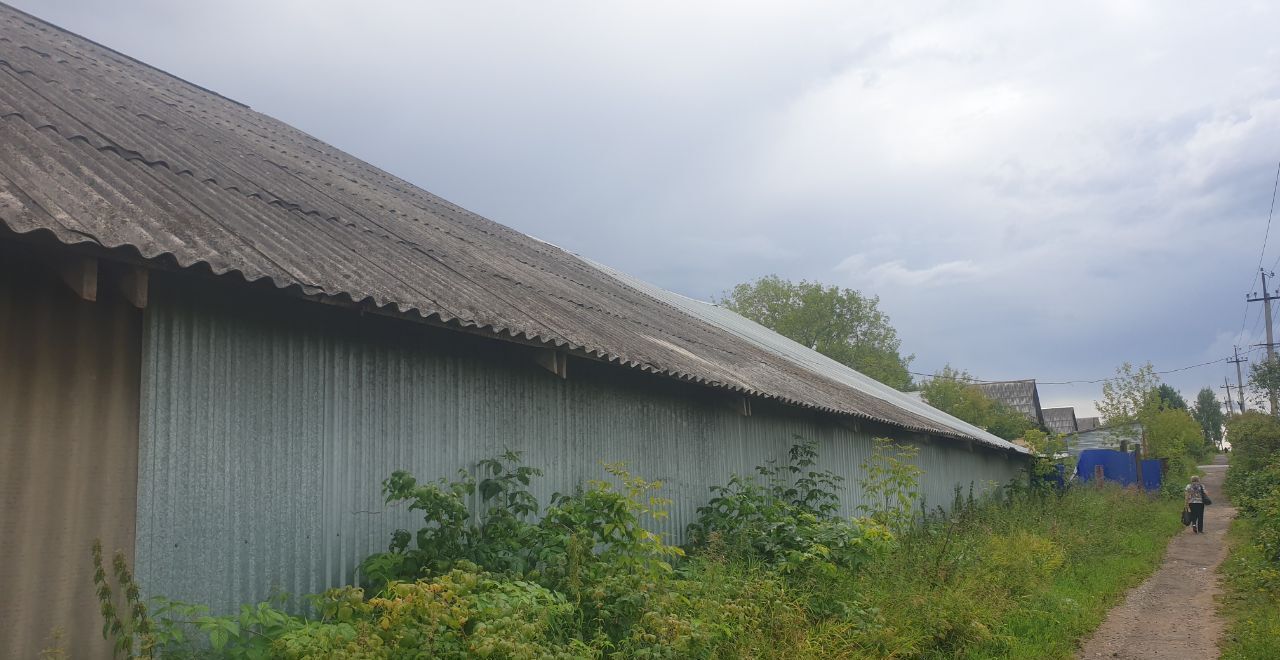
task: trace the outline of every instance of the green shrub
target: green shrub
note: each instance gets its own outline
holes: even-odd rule
[[[535,549],[540,563],[530,577],[564,594],[581,609],[585,638],[603,635],[616,640],[626,635],[626,630],[642,616],[651,597],[673,573],[669,560],[684,555],[683,549],[666,544],[660,536],[644,527],[643,521],[665,519],[670,501],[654,494],[661,486],[661,482],[650,482],[627,472],[622,464],[605,465],[606,471],[622,483],[621,490],[609,481],[595,480],[572,495],[557,495],[539,525]]]
[[[806,610],[802,595],[789,588],[783,576],[761,567],[753,568],[718,557],[704,555],[686,563],[678,572],[678,576],[653,595],[646,610],[614,648],[614,655],[627,658],[778,657],[785,655],[803,641],[807,625]]]
[[[336,590],[330,593],[332,618],[291,630],[275,639],[270,650],[277,656],[292,659],[337,657],[350,658],[463,658],[478,657],[531,658],[554,657],[568,652],[562,632],[574,609],[562,596],[531,582],[508,579],[482,571],[478,566],[462,561],[458,567],[432,580],[389,583],[383,592],[367,601],[352,599],[350,591]]]
[[[1224,609],[1230,621],[1228,633],[1222,651],[1222,658],[1232,660],[1245,660],[1280,657],[1280,566],[1273,556],[1269,556],[1257,539],[1259,518],[1241,516],[1234,522],[1230,533],[1231,553],[1220,569],[1226,578],[1227,593],[1224,598]]]
[[[773,463],[756,467],[757,476],[734,475],[725,486],[712,486],[713,499],[698,509],[699,519],[688,528],[689,545],[694,548],[713,548],[716,553],[726,554],[734,558],[760,560],[785,572],[812,570],[829,575],[838,569],[855,570],[891,542],[892,536],[884,525],[872,520],[851,520],[836,517],[842,478],[828,471],[815,469],[817,455],[813,442],[802,442],[791,447],[788,463],[780,466]]]
[[[1230,530],[1231,550],[1221,569],[1226,578],[1227,590],[1223,608],[1231,621],[1223,658],[1280,658],[1280,421],[1271,416],[1258,413],[1248,413],[1233,418],[1227,427],[1232,449],[1226,489],[1239,513]]]
[[[864,475],[860,483],[863,498],[870,503],[859,506],[859,510],[869,518],[884,525],[894,532],[900,532],[910,528],[914,521],[916,502],[920,501],[919,479],[924,472],[913,462],[918,452],[916,447],[904,444],[895,444],[891,439],[877,438],[874,442],[873,455],[859,464]]]
[[[541,471],[521,464],[519,452],[507,451],[500,457],[482,461],[477,465],[483,477],[478,484],[482,509],[478,524],[472,524],[466,498],[476,492],[477,481],[463,470],[454,481],[442,479],[421,484],[409,473],[396,470],[381,486],[386,503],[408,502],[408,509],[423,512],[425,525],[414,535],[403,529],[395,530],[387,552],[374,554],[364,560],[360,567],[367,586],[376,588],[393,580],[412,580],[446,571],[458,560],[472,561],[492,571],[519,573],[529,570],[536,561],[532,542],[537,530],[527,519],[538,512],[538,502],[527,489],[533,478],[541,475]]]

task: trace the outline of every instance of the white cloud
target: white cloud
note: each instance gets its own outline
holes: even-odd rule
[[[982,269],[971,261],[965,260],[949,261],[922,268],[913,269],[899,259],[869,265],[867,256],[862,253],[845,258],[833,270],[847,275],[851,279],[863,281],[871,285],[874,290],[885,288],[911,288],[960,285],[982,274]]]

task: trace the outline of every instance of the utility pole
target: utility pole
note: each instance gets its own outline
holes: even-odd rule
[[[1224,375],[1224,385],[1221,387],[1226,390],[1227,401],[1225,402],[1228,416],[1236,414],[1234,402],[1231,395],[1231,391],[1228,379]]]
[[[1242,358],[1239,356],[1238,347],[1233,347],[1235,357],[1226,361],[1236,364],[1238,389],[1240,413],[1244,413],[1246,408],[1245,399],[1243,392],[1242,377],[1242,372],[1240,364],[1248,360],[1248,357]],[[1229,387],[1228,394],[1229,396]]]
[[[1264,320],[1266,328],[1266,339],[1267,361],[1269,367],[1275,357],[1272,318],[1272,311],[1271,300],[1275,299],[1280,297],[1272,294],[1268,288],[1267,283],[1268,274],[1274,278],[1274,273],[1261,269],[1262,292],[1261,296],[1246,297],[1248,302],[1264,302]],[[1280,407],[1277,401],[1277,392],[1272,388],[1269,393],[1271,413],[1275,415]]]

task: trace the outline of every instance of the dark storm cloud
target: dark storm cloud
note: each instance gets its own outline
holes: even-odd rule
[[[1238,342],[1245,281],[1255,263],[1280,148],[1280,86],[1271,7],[1151,2],[1019,3],[636,3],[222,2],[18,0],[19,7],[289,122],[476,212],[678,291],[704,299],[766,272],[818,279],[879,293],[921,371],[951,363],[985,377],[1053,380],[1102,377],[1125,359],[1176,367],[1219,357]],[[1098,387],[1045,388],[1045,403],[1088,406]],[[1169,377],[1191,397],[1195,387],[1219,381],[1224,370],[1211,367]]]

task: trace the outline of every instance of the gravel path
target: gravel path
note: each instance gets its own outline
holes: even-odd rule
[[[1226,556],[1225,532],[1235,513],[1222,490],[1226,467],[1223,463],[1202,467],[1206,473],[1203,480],[1214,504],[1206,508],[1205,520],[1206,534],[1195,535],[1189,526],[1173,538],[1169,546],[1162,565],[1152,577],[1128,593],[1124,602],[1112,610],[1092,638],[1086,642],[1077,657],[1083,659],[1108,658],[1140,659],[1157,658],[1184,658],[1200,660],[1219,657],[1218,640],[1226,624],[1216,612],[1215,597],[1222,591],[1216,569]],[[1214,463],[1220,463],[1226,458],[1218,457]]]

